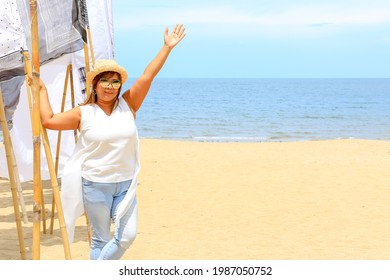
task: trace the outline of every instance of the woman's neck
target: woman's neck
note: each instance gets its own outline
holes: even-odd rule
[[[114,100],[109,102],[107,102],[98,100],[95,104],[99,106],[105,113],[106,115],[110,116],[112,112],[117,99]]]

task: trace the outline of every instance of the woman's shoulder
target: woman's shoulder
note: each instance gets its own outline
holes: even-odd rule
[[[89,110],[92,110],[96,108],[96,104],[92,103],[87,103],[89,104],[81,104],[77,107],[82,111]],[[75,108],[77,108],[76,106]]]
[[[127,104],[126,100],[124,98],[122,94],[120,97],[119,95],[117,102],[118,106],[122,108],[122,110],[126,110],[126,107],[128,107]]]
[[[136,113],[135,112],[128,102],[126,98],[123,95],[119,97],[119,106],[122,107],[122,110],[127,111],[131,111],[132,114],[135,120],[136,117]]]
[[[96,109],[97,105],[95,104],[85,104],[78,106],[80,114],[81,120],[86,121],[87,119],[94,118],[94,117],[96,113]]]

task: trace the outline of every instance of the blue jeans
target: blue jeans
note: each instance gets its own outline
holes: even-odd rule
[[[115,183],[102,183],[92,182],[83,178],[83,198],[85,210],[89,220],[92,230],[92,236],[90,252],[90,260],[120,259],[125,252],[135,240],[137,228],[137,219],[138,209],[137,200],[135,199],[126,214],[121,218],[120,227],[115,230],[113,237],[111,237],[111,227],[112,223],[115,219],[118,206],[125,196],[132,180]]]

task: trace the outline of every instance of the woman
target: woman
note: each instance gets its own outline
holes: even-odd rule
[[[92,92],[85,102],[79,106],[62,113],[54,114],[50,105],[46,88],[42,81],[40,93],[41,120],[44,127],[56,130],[71,130],[78,129],[80,133],[74,153],[65,165],[63,172],[61,194],[64,211],[64,215],[70,240],[73,240],[74,221],[82,214],[85,208],[92,230],[92,235],[90,255],[90,259],[119,259],[131,245],[136,236],[137,214],[136,186],[139,169],[138,142],[137,130],[134,122],[136,113],[144,101],[153,80],[163,66],[172,49],[185,37],[185,28],[181,25],[176,25],[170,35],[166,27],[163,47],[132,86],[120,96],[121,85],[127,80],[128,75],[125,69],[112,60],[97,60],[93,69],[87,75],[87,87],[92,87]],[[82,182],[82,204],[78,204],[77,193]],[[110,226],[112,220],[115,221],[114,235],[111,239]]]

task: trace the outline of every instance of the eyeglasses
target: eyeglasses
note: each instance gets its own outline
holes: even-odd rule
[[[122,84],[121,81],[117,80],[116,79],[111,81],[111,82],[104,78],[101,78],[99,81],[101,86],[105,88],[106,88],[111,84],[114,89],[118,89],[120,88]]]

